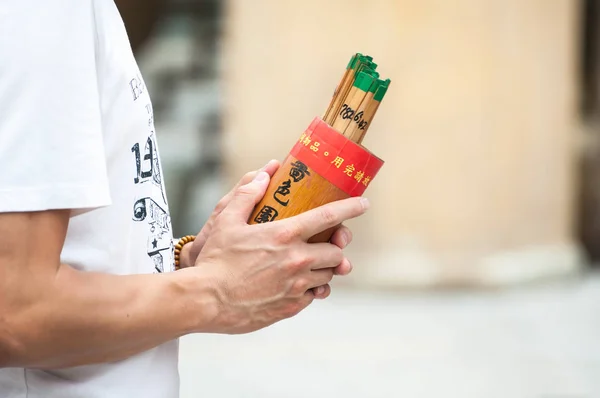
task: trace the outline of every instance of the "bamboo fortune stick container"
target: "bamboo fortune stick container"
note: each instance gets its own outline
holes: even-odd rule
[[[294,146],[279,169],[274,175],[263,198],[255,208],[249,219],[249,224],[265,223],[291,217],[333,201],[341,200],[350,197],[362,195],[382,167],[384,162],[363,147],[348,139],[317,117],[313,121]],[[328,242],[335,229],[330,229],[311,238],[309,242]]]
[[[316,117],[301,136],[291,150],[278,171],[274,174],[263,198],[254,209],[248,222],[252,224],[271,222],[291,217],[333,201],[341,200],[349,197],[362,195],[382,167],[384,162],[361,145],[362,140],[390,83],[389,79],[385,81],[379,79],[379,73],[375,71],[377,67],[372,57],[357,53],[351,59],[336,89],[323,118]],[[309,242],[325,242],[329,240],[336,227],[310,238]]]

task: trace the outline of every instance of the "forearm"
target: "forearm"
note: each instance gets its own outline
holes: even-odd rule
[[[5,324],[7,325],[10,358],[0,365],[39,368],[58,368],[120,360],[186,334],[197,331],[202,323],[209,323],[215,307],[212,301],[209,286],[195,279],[192,269],[167,274],[123,276],[81,272],[62,264],[51,283],[35,293],[12,302]]]

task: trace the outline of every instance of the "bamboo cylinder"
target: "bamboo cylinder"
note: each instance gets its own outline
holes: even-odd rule
[[[366,149],[350,140],[335,130],[321,119],[317,117],[301,136],[271,180],[263,199],[256,206],[249,219],[249,224],[265,223],[291,217],[331,202],[354,196],[362,195],[385,163]],[[311,238],[310,242],[328,242],[336,228],[332,228]]]

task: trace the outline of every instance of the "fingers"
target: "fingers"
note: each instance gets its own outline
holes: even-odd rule
[[[352,242],[353,236],[351,230],[344,226],[342,226],[336,230],[332,236],[331,243],[337,246],[341,249],[345,248]],[[345,257],[340,264],[334,269],[334,274],[337,275],[344,276],[350,274],[353,268],[351,262]]]
[[[329,284],[325,284],[327,285],[320,286],[312,289],[315,299],[317,299],[321,300],[326,298],[329,296],[331,292],[331,288]]]
[[[353,237],[352,233],[349,228],[343,225],[335,231],[330,240],[331,243],[337,246],[341,249],[343,249],[348,246],[351,242]]]
[[[259,171],[252,181],[236,189],[230,201],[221,213],[223,216],[233,220],[240,221],[245,223],[249,217],[257,203],[261,200],[265,193],[269,183],[270,177],[268,173],[264,171]]]
[[[330,242],[341,249],[343,249],[351,243],[353,237],[350,229],[342,225],[333,234]],[[353,267],[351,263],[347,258],[343,258],[341,262],[333,270],[333,275],[345,276],[351,273]],[[315,287],[311,289],[314,295],[314,298],[320,300],[326,299],[331,293],[331,288],[329,284],[326,284]],[[318,272],[317,270],[312,272]]]
[[[276,160],[270,160],[260,171],[264,171],[272,177],[279,168],[280,167],[280,163]]]
[[[302,239],[306,241],[313,236],[325,230],[336,226],[346,220],[357,217],[365,213],[369,206],[369,201],[365,198],[356,198],[355,197],[329,203],[285,220],[280,221],[287,224],[287,228],[293,231]]]
[[[306,261],[301,261],[298,263],[309,265],[311,270],[316,270],[336,267],[342,262],[344,258],[342,250],[336,246],[329,243],[316,243],[312,244],[306,244]]]
[[[333,269],[324,269],[313,271],[312,270],[310,274],[308,284],[309,282],[308,289],[318,288],[314,289],[316,294],[319,288],[330,283],[333,278],[334,274],[333,273]]]
[[[350,261],[346,258],[344,258],[340,264],[336,267],[335,266],[334,273],[336,275],[345,276],[350,274],[353,268],[353,267]]]

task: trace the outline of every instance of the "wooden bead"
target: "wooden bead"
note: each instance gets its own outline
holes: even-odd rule
[[[180,262],[181,252],[185,244],[192,242],[196,239],[194,235],[187,235],[185,236],[180,238],[180,239],[175,246],[174,253],[174,258],[175,268],[176,270],[180,269]]]

